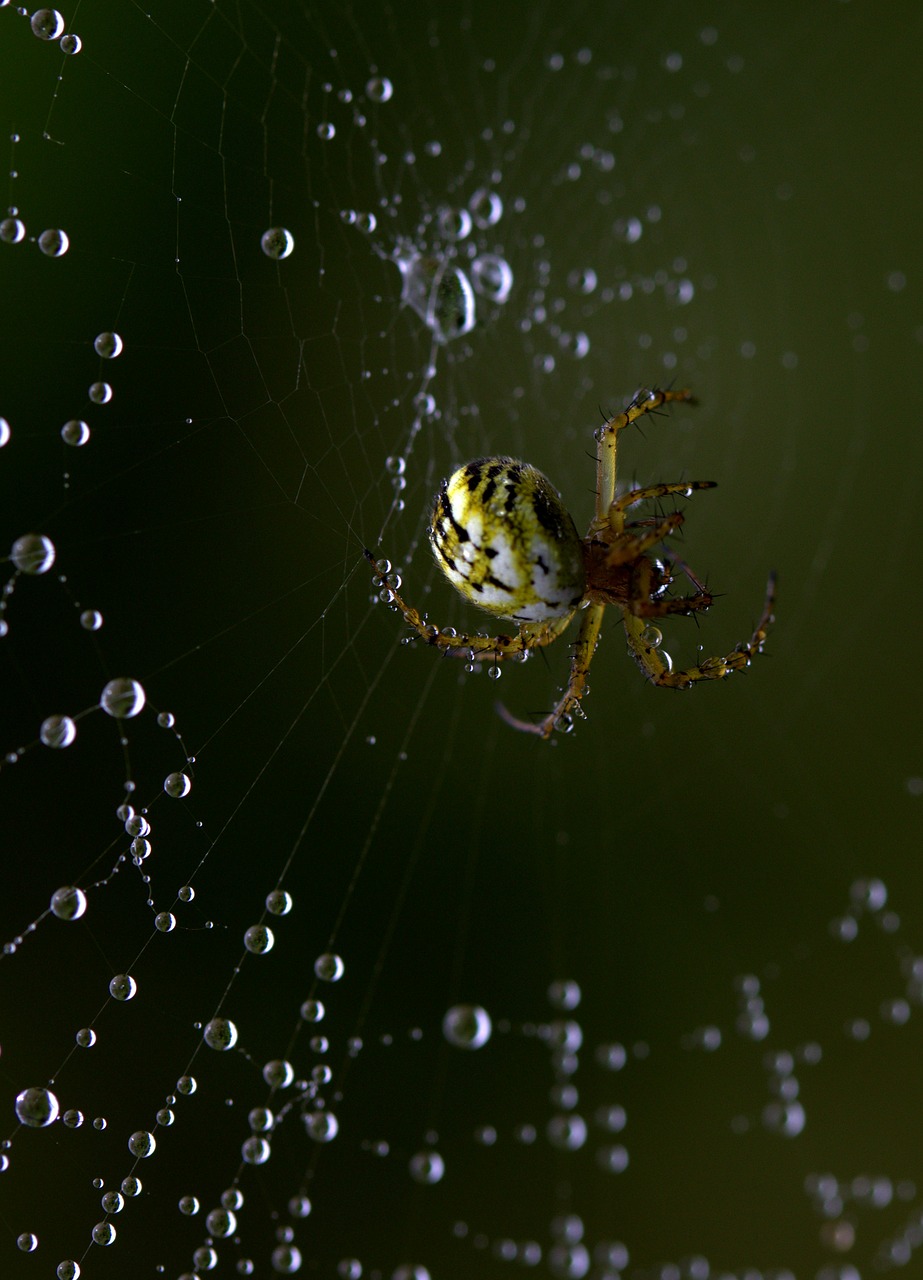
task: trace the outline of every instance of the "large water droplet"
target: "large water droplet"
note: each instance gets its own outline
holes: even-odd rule
[[[513,285],[513,273],[506,259],[494,254],[481,254],[471,264],[471,273],[474,290],[479,294],[496,303],[502,303],[507,300]]]
[[[0,242],[10,244],[20,243],[25,238],[26,230],[25,225],[19,217],[8,217],[0,220]]]
[[[341,979],[345,971],[345,966],[341,957],[332,953],[324,953],[315,960],[314,971],[319,979],[326,982],[336,982]]]
[[[59,1113],[59,1103],[57,1097],[49,1089],[41,1087],[30,1087],[19,1093],[15,1100],[15,1112],[18,1119],[22,1124],[32,1128],[46,1127],[54,1123]]]
[[[156,1141],[153,1135],[147,1131],[135,1131],[128,1140],[128,1148],[131,1154],[139,1158],[148,1158],[153,1155],[156,1149]]]
[[[87,899],[83,890],[74,886],[65,886],[58,889],[52,894],[50,902],[50,910],[59,919],[69,921],[78,919],[85,913],[87,906]]]
[[[295,242],[292,233],[284,227],[271,227],[261,235],[261,249],[266,256],[275,260],[281,260],[287,258],[293,251]]]
[[[64,443],[72,447],[81,447],[89,441],[91,432],[88,424],[83,420],[71,419],[62,426],[60,434]]]
[[[146,699],[145,691],[139,682],[131,678],[118,678],[107,683],[101,694],[100,705],[105,712],[111,716],[118,719],[136,717],[144,707]]]
[[[389,101],[393,95],[393,84],[387,77],[373,76],[367,82],[365,87],[366,95],[372,102],[381,103]]]
[[[318,1110],[305,1115],[304,1122],[307,1133],[315,1142],[324,1143],[332,1141],[338,1133],[338,1122],[336,1116],[327,1111]]]
[[[74,742],[76,735],[76,723],[67,715],[54,715],[46,718],[40,728],[40,739],[44,745],[56,749],[66,748]]]
[[[273,932],[267,925],[254,925],[247,929],[244,936],[244,944],[247,950],[253,954],[258,955],[265,954],[273,948],[275,939]]]
[[[446,1040],[456,1047],[467,1049],[479,1049],[490,1039],[492,1028],[491,1019],[486,1010],[479,1006],[467,1004],[452,1006],[445,1014],[442,1025],[443,1033]]]
[[[110,981],[109,988],[110,993],[114,999],[123,1002],[133,999],[137,992],[137,985],[135,979],[129,974],[116,974]]]
[[[64,17],[57,10],[49,8],[41,8],[34,12],[30,20],[30,25],[33,32],[38,38],[48,41],[60,39],[65,27]]]
[[[97,335],[94,341],[94,347],[100,358],[111,359],[117,358],[123,350],[123,340],[117,332],[104,331]]]
[[[44,535],[36,534],[27,534],[19,538],[13,543],[10,554],[10,558],[15,567],[24,573],[36,575],[45,573],[53,566],[55,558],[55,548],[51,539]]]
[[[220,1051],[226,1051],[232,1048],[236,1044],[238,1037],[238,1032],[234,1023],[228,1019],[219,1017],[211,1020],[207,1023],[203,1031],[203,1040],[210,1048]]]
[[[40,233],[37,241],[39,249],[44,255],[57,258],[66,254],[69,248],[69,238],[66,232],[62,229],[49,228]]]

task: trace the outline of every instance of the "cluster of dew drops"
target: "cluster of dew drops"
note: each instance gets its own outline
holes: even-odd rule
[[[20,7],[15,11],[19,16],[28,18],[32,32],[36,38],[48,43],[56,43],[63,54],[71,56],[79,53],[84,45],[80,36],[75,33],[66,31],[66,21],[57,9],[41,8],[30,14],[26,8]],[[34,237],[34,241],[45,256],[55,258],[61,257],[67,253],[70,244],[68,234],[62,228],[47,228]],[[26,239],[27,229],[14,203],[8,208],[7,215],[0,220],[0,243],[15,245]],[[14,147],[20,140],[20,136],[15,133],[9,136]],[[15,165],[9,174],[14,181],[18,175]],[[4,0],[0,7],[5,7],[9,0]]]

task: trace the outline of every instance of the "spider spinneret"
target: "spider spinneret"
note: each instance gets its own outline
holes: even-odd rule
[[[667,497],[690,497],[694,491],[716,487],[713,481],[673,482],[632,489],[616,498],[617,434],[636,420],[670,402],[695,402],[690,390],[641,391],[624,412],[609,419],[597,433],[597,509],[583,540],[555,487],[538,469],[508,457],[481,458],[465,464],[442,483],[434,503],[428,534],[437,563],[462,596],[493,616],[519,624],[516,634],[461,634],[431,625],[398,594],[399,580],[366,549],[364,553],[389,601],[415,633],[448,655],[474,661],[479,655],[499,662],[547,645],[562,635],[578,609],[583,616],[572,654],[569,681],[554,707],[535,723],[519,720],[498,704],[499,712],[511,727],[548,739],[555,728],[569,730],[576,715],[585,716],[581,703],[606,606],[620,608],[629,649],[646,678],[662,688],[685,689],[702,680],[721,679],[748,666],[753,655],[761,652],[774,615],[775,575],[770,575],[762,614],[749,639],[725,655],[705,659],[692,667],[674,671],[668,655],[660,650],[661,633],[651,620],[706,611],[715,600],[664,542],[684,524],[682,512],[627,520],[632,508]],[[668,564],[685,573],[695,589],[690,595],[668,596],[673,577]]]

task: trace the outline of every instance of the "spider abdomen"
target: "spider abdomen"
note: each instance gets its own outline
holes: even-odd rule
[[[494,616],[524,622],[541,622],[566,616],[578,606],[586,590],[582,546],[573,521],[554,486],[538,469],[509,457],[489,457],[468,462],[442,483],[434,504],[429,533],[435,559],[454,586],[467,599]]]

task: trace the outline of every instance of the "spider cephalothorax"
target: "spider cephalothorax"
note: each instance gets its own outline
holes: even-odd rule
[[[555,487],[531,465],[506,457],[481,458],[465,464],[442,484],[433,505],[429,535],[437,563],[462,596],[495,617],[519,624],[515,634],[461,634],[429,624],[400,595],[389,565],[364,552],[389,600],[419,636],[448,654],[473,661],[480,656],[498,662],[550,644],[563,633],[577,610],[582,612],[581,626],[573,649],[569,682],[555,706],[535,723],[519,720],[500,707],[504,719],[514,727],[548,738],[555,728],[569,729],[578,715],[605,608],[612,604],[621,610],[629,648],[647,679],[660,686],[682,690],[701,680],[719,679],[746,667],[763,646],[773,615],[775,577],[770,576],[763,613],[750,638],[726,655],[704,659],[695,666],[677,671],[660,647],[661,633],[651,620],[698,613],[710,607],[714,598],[664,544],[684,523],[681,511],[629,520],[626,515],[639,505],[714,487],[713,481],[663,483],[630,490],[616,498],[617,434],[635,420],[671,401],[693,401],[688,390],[657,390],[640,393],[624,412],[610,419],[597,431],[597,511],[583,540]],[[669,565],[679,566],[696,589],[691,595],[668,595],[674,578]]]

